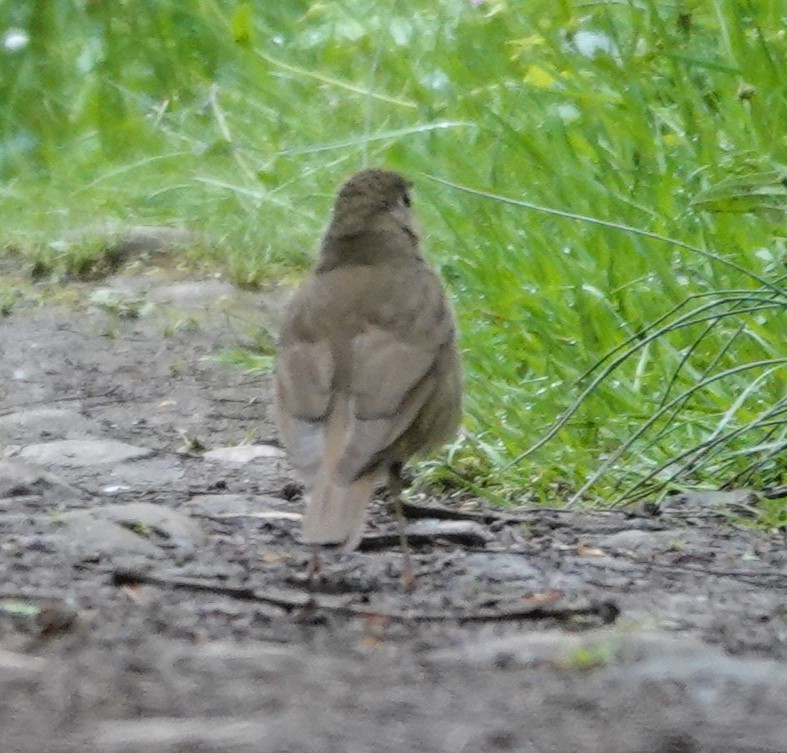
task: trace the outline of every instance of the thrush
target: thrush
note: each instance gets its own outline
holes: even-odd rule
[[[286,310],[280,335],[276,374],[276,414],[279,431],[292,465],[304,480],[307,496],[302,533],[303,541],[317,545],[340,545],[345,552],[357,548],[363,532],[367,508],[376,488],[387,484],[397,506],[399,529],[408,568],[409,564],[400,501],[402,468],[412,456],[431,452],[455,434],[461,415],[462,381],[454,318],[439,277],[425,261],[411,208],[410,184],[396,172],[369,168],[351,176],[340,188],[314,270],[293,296]]]

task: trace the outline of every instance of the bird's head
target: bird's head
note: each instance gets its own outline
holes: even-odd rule
[[[326,233],[326,242],[358,240],[373,244],[382,237],[391,243],[416,248],[420,239],[411,209],[410,194],[410,183],[396,172],[375,168],[361,171],[350,177],[341,187],[335,202],[331,222]]]

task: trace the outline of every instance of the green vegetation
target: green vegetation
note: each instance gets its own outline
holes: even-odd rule
[[[97,222],[167,223],[202,230],[217,243],[200,253],[244,286],[296,275],[311,259],[337,183],[363,164],[385,164],[411,176],[429,250],[455,295],[467,363],[467,433],[430,472],[432,477],[513,500],[564,498],[614,502],[685,485],[784,484],[787,429],[787,238],[787,10],[779,0],[656,1],[396,2],[265,3],[40,1],[0,4],[0,179],[4,240],[43,269],[73,268],[64,256],[98,253],[50,243],[68,231]],[[787,523],[783,505],[768,514],[768,525]]]

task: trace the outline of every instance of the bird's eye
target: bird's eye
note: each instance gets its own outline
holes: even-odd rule
[[[411,202],[409,194],[405,193],[404,192],[402,199],[403,202],[406,207],[410,207],[411,206]]]

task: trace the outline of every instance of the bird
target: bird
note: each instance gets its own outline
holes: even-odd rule
[[[313,270],[292,297],[285,310],[279,336],[275,373],[275,413],[279,434],[290,462],[305,484],[306,506],[302,523],[302,540],[317,549],[328,546],[350,552],[357,548],[362,538],[368,506],[376,490],[386,485],[393,499],[406,571],[412,575],[401,504],[403,466],[414,456],[424,456],[455,436],[462,416],[463,380],[455,317],[440,278],[423,256],[419,231],[411,207],[411,183],[394,171],[370,167],[351,176],[340,186]]]

